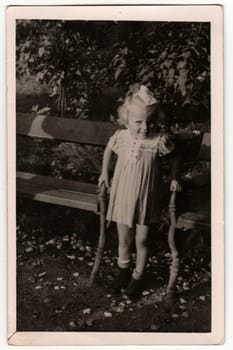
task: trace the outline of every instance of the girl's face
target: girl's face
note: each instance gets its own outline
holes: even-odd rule
[[[154,127],[154,120],[153,120],[151,115],[147,115],[146,111],[137,107],[136,108],[132,107],[130,110],[130,113],[128,119],[128,128],[130,133],[133,138],[138,139],[144,139],[148,138],[153,135]]]

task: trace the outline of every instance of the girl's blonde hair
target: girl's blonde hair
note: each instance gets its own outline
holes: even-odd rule
[[[137,107],[144,110],[145,111],[147,115],[153,115],[153,113],[156,117],[156,113],[155,113],[158,109],[158,103],[157,101],[152,94],[148,89],[146,86],[141,85],[139,89],[131,94],[128,94],[125,99],[123,103],[118,109],[118,123],[121,125],[127,126],[128,124],[128,118],[129,118],[132,107]]]

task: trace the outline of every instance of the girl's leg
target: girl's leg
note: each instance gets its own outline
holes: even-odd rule
[[[133,236],[132,235],[132,231],[127,225],[121,224],[117,224],[118,234],[118,238],[119,242],[118,247],[118,266],[121,268],[128,268],[129,266],[131,250],[132,240]]]
[[[130,269],[129,268],[130,258],[132,239],[132,231],[127,225],[121,224],[117,224],[118,234],[118,241],[119,239],[118,248],[118,261],[119,273],[118,277],[114,280],[112,287],[113,287],[114,292],[120,292],[122,288],[126,287],[131,277]]]
[[[145,269],[146,263],[147,263],[148,251],[147,243],[149,231],[149,226],[145,225],[137,225],[136,228],[136,267],[133,273],[133,278],[137,280],[141,279],[142,276]]]
[[[135,297],[139,295],[141,291],[142,287],[142,281],[141,281],[146,264],[147,260],[148,253],[147,242],[149,231],[149,226],[143,225],[137,225],[136,228],[136,266],[133,272],[131,280],[126,289],[125,293],[130,297]]]

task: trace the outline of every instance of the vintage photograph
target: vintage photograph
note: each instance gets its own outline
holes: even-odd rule
[[[21,16],[15,18],[15,67],[15,133],[15,233],[15,318],[16,332],[86,333],[93,332],[164,334],[211,334],[213,330],[213,260],[219,258],[213,255],[213,168],[212,163],[213,117],[213,63],[211,19],[168,20],[134,19],[122,19],[117,16],[99,16],[95,18],[40,18]]]

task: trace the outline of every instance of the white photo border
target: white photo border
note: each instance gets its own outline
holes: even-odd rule
[[[114,5],[98,5],[92,6],[79,5],[75,6],[10,6],[7,10],[7,103],[8,169],[8,341],[9,345],[57,345],[61,346],[94,345],[202,345],[223,344],[224,340],[224,191],[223,124],[223,7],[219,5]],[[17,332],[16,327],[16,182],[16,154],[15,149],[16,139],[16,107],[15,103],[16,89],[15,56],[16,19],[38,19],[93,20],[119,20],[191,22],[211,22],[211,164],[212,184],[211,209],[212,244],[211,248],[212,256],[212,329],[210,333],[169,333],[93,332]]]

